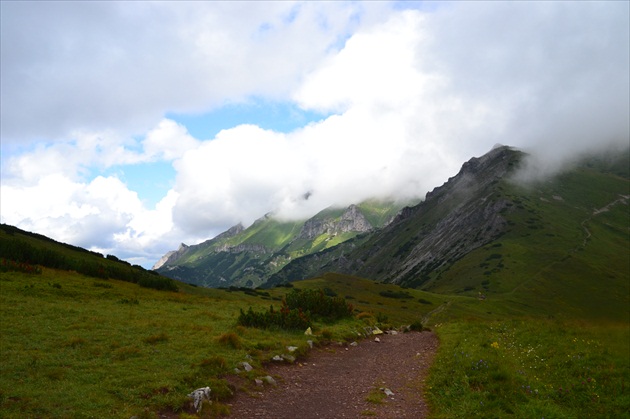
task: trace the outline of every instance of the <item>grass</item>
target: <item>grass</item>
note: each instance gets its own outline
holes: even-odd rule
[[[630,335],[627,323],[609,323],[562,322],[553,320],[517,319],[500,322],[460,322],[441,325],[436,328],[441,339],[441,347],[428,382],[428,397],[436,417],[444,418],[491,417],[563,417],[628,417],[630,398],[627,388],[630,383]]]
[[[263,291],[242,289],[216,290],[178,284],[179,292],[156,291],[128,282],[95,279],[71,272],[43,268],[40,274],[0,271],[0,416],[4,418],[43,417],[154,417],[161,413],[196,418],[186,395],[196,388],[210,386],[214,401],[203,409],[202,418],[229,414],[227,402],[234,391],[255,389],[254,379],[266,375],[265,366],[272,356],[285,353],[287,346],[298,346],[297,357],[308,353],[308,339],[317,343],[356,340],[366,327],[412,325],[415,330],[428,326],[437,333],[441,343],[435,363],[424,388],[434,418],[499,417],[591,417],[630,418],[630,272],[627,203],[620,202],[596,212],[616,199],[621,191],[628,195],[628,179],[603,177],[586,168],[528,190],[503,182],[498,197],[510,197],[514,207],[504,215],[511,229],[499,239],[472,252],[443,270],[432,273],[425,292],[335,273],[292,283],[295,289],[322,289],[345,298],[354,305],[356,316],[335,322],[315,322],[312,336],[277,329],[261,330],[236,325],[240,309],[268,310],[271,303],[277,308],[289,288],[280,287]],[[238,373],[242,379],[234,381],[235,369],[245,360],[255,369]],[[402,244],[415,233],[410,229],[397,235]],[[374,391],[369,396],[376,405],[383,393]],[[233,269],[247,262],[235,254]],[[361,415],[376,415],[371,409]],[[70,256],[75,250],[63,249]]]
[[[98,280],[75,273],[43,268],[41,274],[33,275],[17,272],[0,273],[0,328],[2,361],[0,365],[0,410],[2,418],[45,417],[124,417],[151,415],[160,412],[193,413],[186,395],[196,388],[210,386],[215,400],[208,410],[209,415],[229,411],[226,401],[236,389],[227,380],[241,361],[247,361],[254,367],[253,371],[239,373],[245,378],[244,385],[254,387],[253,379],[266,375],[265,364],[274,355],[285,353],[287,345],[299,347],[293,355],[303,356],[308,350],[308,339],[316,342],[356,340],[367,320],[354,317],[333,323],[315,323],[312,336],[305,336],[303,331],[291,332],[277,329],[265,330],[236,326],[240,308],[268,309],[270,302],[279,306],[279,299],[290,290],[283,288],[272,289],[262,293],[208,289],[181,284],[179,292],[166,292],[141,288],[136,284],[113,280]],[[341,296],[351,292],[353,284],[360,286],[355,299],[364,299],[362,304],[350,299],[361,311],[381,309],[389,313],[389,320],[401,323],[420,315],[379,305],[378,290],[395,287],[347,277],[333,276],[329,278],[299,282],[295,288],[332,288]],[[411,290],[417,298],[427,293]]]

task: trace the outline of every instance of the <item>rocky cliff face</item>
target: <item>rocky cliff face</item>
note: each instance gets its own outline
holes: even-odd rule
[[[156,270],[180,258],[185,252],[189,246],[183,243],[181,243],[177,251],[170,251],[165,254],[160,260],[159,259],[151,269]]]
[[[428,279],[429,274],[444,269],[471,251],[493,240],[504,233],[507,224],[502,214],[512,204],[495,193],[495,185],[514,168],[522,154],[508,147],[498,147],[481,157],[472,159],[465,163],[458,174],[439,187],[428,193],[425,200],[416,206],[404,208],[389,225],[372,233],[361,241],[350,241],[340,244],[336,249],[305,257],[292,262],[271,278],[270,285],[283,282],[291,278],[315,276],[330,271],[355,275],[407,285],[419,286]]]
[[[303,226],[297,238],[311,240],[323,234],[331,236],[347,232],[365,232],[371,230],[373,227],[356,205],[352,205],[347,208],[339,219],[318,219],[314,218],[306,221]]]
[[[374,201],[361,204],[363,207],[352,205],[344,210],[329,208],[324,210],[311,219],[300,222],[284,222],[277,220],[270,214],[263,216],[246,229],[240,224],[212,239],[200,244],[183,248],[175,252],[170,252],[162,258],[154,268],[163,275],[187,282],[208,286],[257,286],[267,281],[270,276],[282,268],[293,259],[328,248],[334,244],[378,227],[400,208],[401,204]],[[372,224],[365,215],[372,217]]]

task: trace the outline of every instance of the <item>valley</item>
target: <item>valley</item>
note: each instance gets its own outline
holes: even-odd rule
[[[0,230],[0,412],[2,417],[217,417],[229,415],[234,394],[274,391],[272,384],[256,382],[274,374],[272,359],[277,356],[298,369],[312,351],[343,351],[354,341],[361,347],[374,342],[373,330],[418,333],[429,328],[440,342],[429,374],[408,385],[422,385],[430,417],[624,417],[630,408],[630,359],[630,227],[628,223],[630,187],[628,154],[591,157],[554,177],[524,184],[512,177],[526,155],[504,146],[465,164],[457,175],[428,194],[424,201],[404,206],[375,201],[346,208],[331,208],[304,222],[281,222],[269,214],[247,228],[239,225],[202,244],[183,247],[164,258],[155,273],[129,264],[111,255],[103,255],[5,225]],[[320,304],[347,304],[351,315],[335,320],[286,305],[290,295],[308,295],[316,289]],[[250,310],[263,317],[309,321],[312,335],[302,328],[243,326],[240,313]],[[376,397],[379,393],[368,395],[360,402],[366,417],[395,408],[393,401]],[[205,385],[212,389],[212,404],[206,403],[198,414],[186,394]]]

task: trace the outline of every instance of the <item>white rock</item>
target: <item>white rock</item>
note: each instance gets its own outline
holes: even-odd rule
[[[386,394],[384,395],[390,396],[394,396],[394,394],[390,389],[386,388],[381,388],[381,390]]]
[[[350,347],[351,346],[355,347],[358,346],[358,343],[355,341],[354,341],[350,343]]]
[[[380,340],[377,336],[374,340],[375,342],[380,343]]]
[[[238,364],[240,365],[239,366],[243,367],[244,370],[249,372],[253,370],[253,367],[247,362],[242,362]]]
[[[267,382],[267,383],[275,386],[276,385],[276,381],[270,376],[268,375],[264,377],[261,379]]]
[[[203,387],[205,388],[200,388],[187,395],[193,399],[193,404],[198,413],[201,411],[204,399],[211,403],[210,396],[211,391],[210,387]]]
[[[288,346],[287,349],[289,352],[293,352],[297,350],[298,348],[299,347],[292,346]]]
[[[312,350],[313,347],[313,341],[311,340],[307,340],[307,343]]]

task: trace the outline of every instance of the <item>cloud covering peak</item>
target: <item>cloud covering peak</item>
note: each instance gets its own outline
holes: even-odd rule
[[[629,145],[629,11],[627,2],[439,3],[425,10],[386,2],[160,3],[43,3],[2,3],[2,221],[81,245],[110,252],[148,265],[183,241],[194,242],[210,237],[241,221],[246,225],[271,210],[283,218],[307,217],[332,204],[348,205],[372,197],[402,198],[419,197],[457,172],[463,162],[488,151],[496,142],[519,147],[537,156],[545,167],[555,167],[581,153],[606,147]],[[225,108],[262,112],[269,121],[264,128],[250,121],[211,127],[203,124]],[[144,191],[125,180],[133,167],[146,168],[144,182],[160,179],[162,194],[153,206],[143,201]],[[293,129],[274,128],[274,119],[304,121]],[[53,183],[58,191],[45,204],[30,205],[46,194]],[[288,113],[277,115],[278,105]]]

